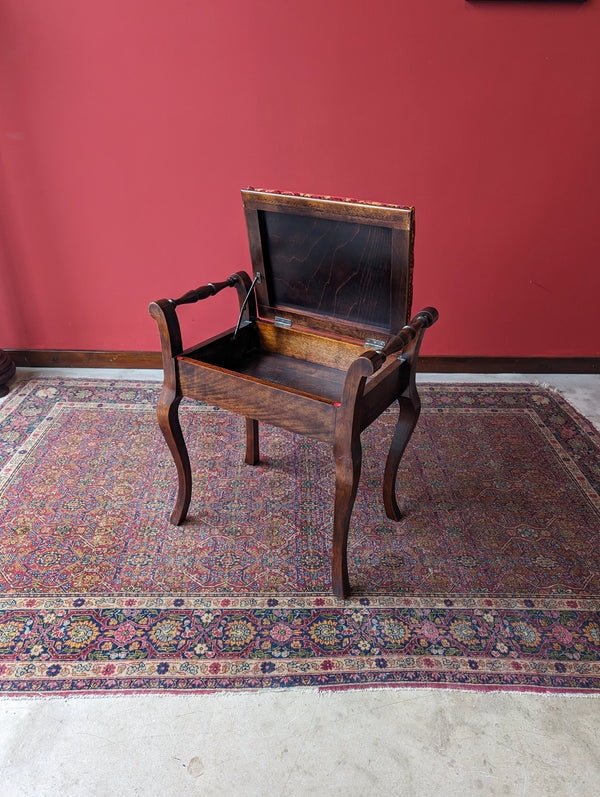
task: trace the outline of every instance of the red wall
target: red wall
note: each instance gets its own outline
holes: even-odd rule
[[[600,356],[600,239],[598,218],[600,207],[600,3],[467,2],[463,0],[225,0],[219,3],[204,0],[4,0],[0,5],[0,87],[3,109],[0,143],[0,346],[5,348],[130,350],[159,349],[155,325],[146,312],[149,300],[175,295],[249,265],[239,188],[253,185],[416,205],[415,307],[436,303],[442,319],[429,333],[424,353],[439,355],[542,356]],[[235,321],[234,291],[188,310],[188,320],[198,321],[198,340]]]

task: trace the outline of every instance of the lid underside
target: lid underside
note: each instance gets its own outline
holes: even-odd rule
[[[366,334],[395,334],[406,321],[410,308],[412,252],[412,210],[367,205],[251,191],[243,192],[253,269],[263,277],[257,288],[257,302],[260,315],[265,318],[285,317],[297,324],[359,339]]]

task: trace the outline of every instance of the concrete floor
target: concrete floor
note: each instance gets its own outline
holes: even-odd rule
[[[483,693],[466,691],[405,688],[321,693],[315,690],[203,695],[152,695],[30,699],[0,698],[0,797],[46,797],[80,795],[91,797],[210,795],[322,795],[423,797],[485,795],[516,795],[530,797],[596,797],[600,792],[600,701],[590,696],[563,697],[511,692]],[[500,375],[424,375],[420,381],[493,381],[534,382],[554,387],[600,428],[600,376]],[[160,380],[158,371],[71,371],[19,369],[17,380],[35,374]]]

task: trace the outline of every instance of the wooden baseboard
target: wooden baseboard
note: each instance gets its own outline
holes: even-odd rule
[[[600,373],[600,357],[467,357],[421,356],[419,360],[419,371],[430,373],[516,373],[520,374],[551,373],[596,374]]]
[[[466,357],[444,356],[420,356],[419,361],[419,371],[429,373],[552,373],[595,374],[600,373],[600,357]],[[159,352],[121,351],[11,350],[7,351],[17,367],[105,368],[140,369],[162,369],[162,360]]]
[[[7,350],[17,367],[76,368],[162,369],[162,358],[160,352],[124,351],[38,350]]]

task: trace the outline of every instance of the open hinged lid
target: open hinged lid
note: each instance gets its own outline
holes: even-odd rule
[[[377,205],[349,200],[261,191],[249,189],[242,192],[254,275],[260,274],[256,289],[259,316],[285,326],[294,325],[354,339],[374,338],[380,339],[396,333],[408,322],[411,308],[414,219],[414,208]]]

